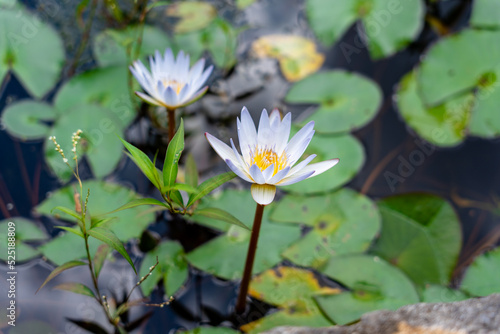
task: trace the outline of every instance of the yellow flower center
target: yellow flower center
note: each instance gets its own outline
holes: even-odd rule
[[[284,152],[279,156],[275,151],[269,148],[263,147],[265,148],[259,148],[258,145],[252,153],[251,151],[251,161],[250,165],[256,164],[259,168],[262,171],[271,165],[274,164],[273,176],[278,172],[286,167],[288,162],[286,153]]]
[[[185,85],[185,83],[179,82],[175,80],[169,80],[163,79],[162,82],[165,88],[169,86],[175,91],[178,96],[180,92]]]

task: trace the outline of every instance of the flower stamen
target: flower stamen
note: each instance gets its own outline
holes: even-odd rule
[[[254,150],[250,152],[250,157],[251,161],[250,165],[256,164],[259,168],[262,171],[273,164],[274,166],[273,176],[288,165],[288,161],[286,153],[284,152],[279,156],[272,148],[264,147],[260,147],[256,146]]]

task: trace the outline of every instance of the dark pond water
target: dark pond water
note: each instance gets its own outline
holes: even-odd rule
[[[496,231],[498,218],[484,210],[468,207],[456,198],[466,198],[485,203],[493,203],[493,196],[500,191],[500,142],[469,138],[460,146],[450,149],[435,148],[423,143],[403,122],[394,107],[393,92],[401,77],[417,64],[423,51],[438,38],[430,27],[426,26],[419,39],[404,51],[384,60],[372,62],[366,49],[361,48],[359,53],[346,57],[338,46],[321,50],[327,56],[323,69],[341,68],[360,73],[376,81],[382,88],[384,95],[383,106],[374,121],[353,134],[363,142],[367,156],[363,169],[347,186],[357,190],[362,190],[373,199],[395,194],[422,191],[440,195],[452,202],[460,216],[464,235],[464,250],[459,263],[467,264],[474,250]],[[271,33],[298,33],[311,37],[303,11],[303,0],[263,0],[247,9],[243,14],[225,13],[237,24],[248,24],[252,27],[241,34],[238,48],[239,66],[224,79],[222,72],[216,74],[240,97],[216,111],[216,94],[207,95],[205,105],[199,104],[195,107],[204,111],[198,116],[204,124],[216,132],[227,125],[235,138],[234,117],[246,104],[256,120],[262,108],[284,107],[282,100],[290,84],[281,75],[274,61],[249,61],[247,55],[249,44],[255,37]],[[202,325],[236,327],[272,312],[272,307],[253,300],[248,313],[241,317],[232,316],[238,286],[238,282],[224,281],[193,269],[184,289],[170,306],[160,309],[134,308],[130,316],[132,320],[152,310],[151,319],[138,329],[136,333],[171,333],[180,328],[192,328]],[[39,217],[33,217],[32,208],[60,186],[44,163],[41,142],[21,142],[0,130],[0,219],[16,216],[30,217],[39,222],[52,235],[59,233],[53,227],[55,222]],[[18,266],[18,302],[20,306],[19,322],[37,320],[48,322],[60,333],[84,333],[64,318],[87,319],[104,324],[104,319],[97,306],[87,298],[65,292],[46,289],[34,294],[53,267],[40,258]],[[151,233],[161,238],[179,240],[188,252],[216,235],[213,231],[164,214],[150,227]],[[437,15],[457,31],[466,24],[470,13],[470,1],[449,0],[435,5]],[[120,296],[124,291],[116,290],[117,285],[131,287],[135,279],[125,261],[118,260],[104,267],[103,288]],[[124,159],[110,178],[131,187],[142,194],[152,196],[153,189],[133,164]],[[142,144],[142,148],[155,152],[159,137],[144,119],[138,119],[127,135]],[[15,77],[9,76],[0,89],[0,113],[9,103],[29,97]],[[402,160],[410,160],[416,150],[424,152],[425,160],[400,182],[391,186],[384,176],[384,172],[398,173]],[[226,169],[222,162],[214,159],[208,145],[204,144],[193,149],[207,175]],[[69,21],[64,13],[54,18],[54,24],[63,30],[66,41],[73,31],[76,43],[78,31]],[[59,277],[58,282],[71,281],[74,276],[84,280],[89,275],[85,267],[66,272]],[[340,41],[352,44],[358,35],[355,26]],[[266,75],[249,83],[246,74],[261,70]],[[137,244],[128,244],[137,261],[143,255]],[[92,67],[92,60],[87,52],[85,60],[79,70]],[[152,302],[162,302],[162,295],[157,290],[152,297]],[[285,106],[297,116],[305,108]],[[44,1],[26,3],[33,9],[38,8]],[[225,119],[211,117],[217,111],[227,115]],[[217,1],[217,7],[224,11],[225,1]],[[95,30],[99,30],[102,24],[97,19]],[[68,13],[74,8],[74,4],[69,4]],[[3,273],[6,268],[2,262],[0,269]],[[3,306],[3,289],[0,299]]]

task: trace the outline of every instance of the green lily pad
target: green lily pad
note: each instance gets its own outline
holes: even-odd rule
[[[150,271],[150,267],[156,264],[156,259],[158,258],[159,263],[148,278],[141,284],[141,288],[145,296],[149,296],[152,292],[160,280],[163,279],[164,289],[166,295],[170,297],[174,295],[184,284],[188,276],[188,266],[182,246],[177,241],[165,241],[160,244],[153,250],[147,253],[142,262],[139,274],[142,278]]]
[[[497,248],[492,251],[488,252],[477,257],[467,270],[464,277],[460,289],[474,296],[486,296],[491,294],[500,292],[500,283],[498,279],[500,272],[500,248]]]
[[[71,138],[73,133],[80,129],[83,131],[78,146],[78,154],[80,162],[84,153],[95,177],[100,178],[105,176],[112,172],[122,156],[122,146],[115,133],[121,133],[120,120],[108,109],[95,105],[82,105],[73,108],[63,115],[61,115],[48,134],[55,136],[58,143],[64,151],[69,164],[74,168],[74,164]],[[56,175],[63,181],[69,181],[73,176],[72,172],[64,162],[61,156],[54,148],[53,142],[47,138],[45,145],[45,156],[48,164]]]
[[[365,160],[365,155],[363,146],[355,137],[349,134],[345,134],[329,136],[315,134],[313,138],[305,152],[303,158],[311,154],[315,154],[318,156],[311,162],[314,163],[339,157],[340,161],[336,166],[320,175],[299,182],[292,185],[281,187],[282,190],[303,194],[308,194],[321,193],[333,190],[342,186],[354,178],[361,168]]]
[[[187,254],[188,261],[195,267],[225,279],[236,279],[241,278],[248,249],[251,232],[240,227],[204,217],[194,215],[190,218],[200,224],[225,232],[224,234],[204,244]],[[282,259],[280,255],[289,245],[300,237],[300,226],[285,226],[281,224],[275,224],[269,221],[270,207],[265,207],[258,245],[253,271],[256,274],[272,267],[279,263]],[[226,210],[248,226],[252,225],[256,204],[249,191],[226,190],[222,194],[203,203],[199,207],[213,207]]]
[[[168,6],[166,10],[166,16],[177,18],[178,20],[174,26],[174,33],[185,33],[200,30],[208,26],[213,21],[217,14],[217,12],[214,6],[208,3],[195,1],[189,2],[177,2]]]
[[[88,211],[92,217],[99,216],[114,210],[131,201],[140,198],[135,192],[123,186],[116,184],[92,180],[83,183],[83,188],[84,198],[88,189],[90,189],[90,193],[88,205]],[[140,236],[142,232],[149,224],[155,220],[154,214],[145,206],[140,206],[117,212],[109,216],[117,218],[109,222],[108,226],[122,242]],[[52,211],[55,207],[60,206],[74,209],[74,202],[73,197],[74,189],[79,189],[78,184],[72,184],[54,191],[51,197],[39,204],[35,209],[38,213],[74,221],[70,216],[58,210]]]
[[[0,8],[3,8],[8,9],[15,6],[17,4],[17,0],[0,0]]]
[[[350,189],[344,188],[330,195],[310,197],[287,195],[279,202],[272,214],[271,219],[275,221],[304,224],[313,228],[304,237],[284,251],[282,255],[297,265],[318,268],[332,257],[352,253],[361,253],[367,250],[375,236],[380,231],[381,219],[377,207],[369,198]]]
[[[458,258],[462,240],[460,224],[458,218],[451,205],[442,198],[433,195],[421,194],[407,194],[386,198],[378,202],[379,209],[382,215],[382,232],[374,247],[373,251],[402,270],[418,285],[430,283],[447,285]]]
[[[471,117],[471,112],[474,102],[474,96],[471,92],[458,95],[442,104],[433,107],[427,108],[421,99],[418,90],[418,85],[415,72],[410,72],[401,80],[399,89],[397,94],[397,103],[401,114],[409,126],[428,142],[436,145],[445,147],[459,145],[466,137],[468,124]]]
[[[182,334],[237,334],[241,332],[239,332],[229,328],[219,327],[200,327],[187,331],[183,331],[177,332],[175,333]]]
[[[465,300],[469,298],[469,297],[459,290],[452,289],[444,286],[436,285],[430,285],[425,287],[421,294],[422,296],[422,302],[431,303],[435,303],[452,302]]]
[[[349,132],[365,125],[374,118],[382,102],[382,92],[376,83],[360,75],[343,71],[327,71],[329,72],[316,73],[293,85],[284,100],[289,103],[315,103],[319,104],[318,109],[301,124],[303,125],[310,121],[315,121],[315,130],[319,133],[324,133],[328,134],[342,132]]]
[[[243,9],[249,6],[254,3],[255,3],[256,0],[236,0],[236,4],[238,8],[239,9]]]
[[[59,332],[53,328],[49,324],[42,321],[34,320],[27,320],[20,323],[16,322],[16,325],[9,330],[9,334],[22,334],[26,333],[37,334],[56,334]]]
[[[468,92],[472,92],[479,86],[484,85],[484,81],[500,63],[500,31],[486,31],[467,29],[457,34],[442,39],[432,47],[425,57],[420,67],[418,81],[419,91],[424,102],[428,106],[436,106],[453,97]]]
[[[260,299],[270,304],[279,307],[278,311],[241,327],[244,332],[253,333],[259,333],[278,326],[297,326],[320,327],[332,326],[332,324],[321,312],[312,297],[320,294],[324,295],[339,294],[340,290],[320,286],[316,278],[312,272],[301,269],[289,267],[277,267],[279,268],[267,270],[258,276],[253,278],[250,285],[249,293],[252,297]]]
[[[147,55],[153,55],[157,49],[162,53],[170,43],[166,34],[161,30],[155,27],[145,25],[143,28],[140,52],[137,54],[137,42],[141,29],[136,26],[128,26],[123,30],[107,29],[98,34],[94,39],[93,48],[94,55],[100,67],[116,65],[126,65],[137,59],[128,59],[127,54],[127,48],[130,48],[131,56],[138,54],[138,58],[145,60]]]
[[[23,262],[38,256],[40,253],[37,249],[24,242],[45,240],[47,237],[46,233],[32,221],[21,217],[15,217],[0,221],[0,235],[4,236],[3,239],[5,241],[0,244],[0,259],[4,261],[9,261],[14,259],[8,257],[8,238],[14,236],[10,236],[8,232],[15,233],[15,254],[14,254],[16,263]],[[9,226],[9,223],[14,223],[13,226]]]
[[[0,13],[0,82],[2,82],[8,70],[13,72],[30,94],[38,98],[42,97],[51,90],[58,80],[63,66],[65,54],[61,39],[54,29],[23,8],[2,9]]]
[[[364,313],[380,309],[395,310],[402,306],[419,302],[419,297],[411,281],[398,269],[376,256],[362,255],[352,255],[331,259],[322,271],[324,274],[348,287],[351,291],[329,296],[317,296],[316,299],[320,307],[331,320],[340,325],[347,324],[360,318]]]
[[[364,38],[373,59],[377,59],[389,56],[402,49],[417,37],[423,27],[425,8],[423,1],[419,0],[406,2],[381,0],[347,0],[343,1],[317,0],[306,0],[306,13],[311,27],[320,41],[325,45],[330,46],[341,38],[350,26],[354,24],[357,20],[361,20],[364,28]],[[342,51],[350,53],[352,49],[357,49],[359,54],[359,45],[350,45],[346,46],[340,45]]]
[[[59,266],[72,260],[87,259],[87,254],[85,250],[85,244],[84,239],[72,233],[66,232],[62,232],[59,236],[39,247],[39,249],[45,257],[56,265]],[[93,258],[99,246],[104,243],[94,238],[89,238],[89,248],[92,259]]]
[[[5,109],[2,115],[1,121],[9,134],[23,140],[31,140],[46,137],[51,127],[47,124],[47,121],[52,121],[56,116],[56,112],[50,105],[43,103],[30,100],[25,100],[10,105]]]
[[[500,29],[500,2],[496,0],[476,0],[473,7],[472,14],[470,21],[471,25],[478,28],[495,29]]]

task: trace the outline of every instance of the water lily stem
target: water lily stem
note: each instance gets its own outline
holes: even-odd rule
[[[167,108],[168,118],[168,142],[170,143],[175,134],[175,109]]]
[[[257,204],[252,231],[249,247],[248,249],[246,261],[242,280],[236,306],[236,312],[241,314],[245,311],[246,305],[246,299],[247,295],[252,272],[253,265],[257,248],[258,239],[260,231],[262,220],[264,205]]]

